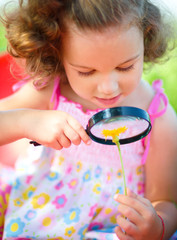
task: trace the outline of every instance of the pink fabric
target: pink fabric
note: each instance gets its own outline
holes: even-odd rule
[[[0,239],[2,239],[4,224],[4,216],[5,216],[8,204],[9,195],[12,187],[10,186],[12,185],[10,185],[5,182],[0,178]]]
[[[148,112],[150,116],[152,127],[153,127],[154,120],[159,117],[165,113],[168,105],[168,99],[166,95],[165,96],[164,91],[162,87],[162,80],[155,80],[152,85],[155,92],[155,95],[148,109]],[[60,88],[59,83],[60,83],[60,79],[61,78],[57,77],[54,82],[54,87],[51,99],[52,100],[49,101],[54,102],[54,110],[57,110],[59,103],[60,96],[63,98],[63,101],[68,101],[66,98],[60,95]],[[142,141],[145,146],[145,139],[146,141],[146,146],[142,159],[142,164],[145,164],[149,150],[150,145],[150,141],[151,133],[149,133],[147,137],[142,140]],[[22,86],[27,82],[23,80],[17,83],[13,86],[13,90],[15,91],[22,87]],[[164,104],[164,108],[163,109],[159,111],[159,107],[161,102],[165,103]],[[80,104],[77,104],[71,101],[70,102],[77,106],[81,111],[81,108]],[[89,110],[87,112],[89,115],[93,112]],[[102,109],[97,109],[96,112],[97,112]]]
[[[166,95],[165,96],[164,91],[162,87],[162,80],[158,79],[160,80],[155,80],[152,85],[153,88],[155,92],[155,95],[148,109],[148,112],[150,116],[152,127],[153,127],[154,120],[159,117],[165,113],[168,105],[168,99]],[[59,84],[60,79],[58,78],[55,79],[54,89],[51,100],[52,103],[54,100],[54,109],[57,109],[59,102],[60,93]],[[143,166],[144,165],[146,161],[149,150],[150,144],[151,131],[146,138],[142,139],[143,144],[145,145],[145,139],[147,139],[146,146],[141,162]],[[163,109],[159,111],[159,108],[161,101],[164,103],[164,107]],[[81,108],[79,104],[78,103],[78,107]],[[98,109],[97,111],[98,111],[102,109]],[[91,113],[88,110],[89,114]],[[65,100],[67,101],[66,98]],[[75,104],[74,102],[73,104]]]
[[[110,227],[114,228],[116,223],[117,209],[118,205],[112,197],[117,193],[124,193],[124,187],[121,163],[119,155],[116,146],[111,146],[99,144],[93,141],[91,145],[87,146],[82,142],[77,146],[72,144],[69,149],[64,148],[59,151],[41,146],[37,148],[30,146],[25,156],[20,158],[17,162],[16,167],[16,174],[17,184],[12,187],[10,199],[6,216],[3,239],[12,239],[8,237],[11,236],[15,239],[32,239],[32,236],[38,236],[39,239],[47,240],[51,236],[56,236],[56,238],[66,238],[66,232],[68,232],[68,226],[72,226],[74,230],[72,233],[72,239],[86,239],[85,232],[89,233],[96,229],[101,229],[105,228],[109,230]],[[127,186],[138,195],[144,196],[145,176],[144,166],[141,164],[144,153],[149,148],[145,148],[142,140],[126,145],[121,145],[121,151],[124,164],[125,174]],[[85,128],[89,119],[98,110],[88,110],[86,113],[82,111],[81,105],[67,100],[64,96],[60,95],[59,83],[59,79],[55,81],[53,94],[51,100],[54,104],[56,110],[64,111],[71,115],[81,123]],[[161,89],[155,81],[153,88],[157,87],[155,96],[149,109],[151,113],[152,123],[158,112],[160,101]],[[14,222],[21,226],[15,236],[10,227]],[[18,205],[17,196],[22,196],[22,193],[30,193],[28,196],[23,198],[23,204]],[[30,219],[30,231],[26,232],[29,224],[29,209],[36,213],[35,217]],[[46,217],[51,219],[51,223],[50,227],[44,226],[43,221]],[[42,204],[39,200],[41,196],[46,200]],[[19,217],[14,219],[14,214]],[[164,110],[159,113],[163,114]],[[38,200],[36,207],[36,199]]]
[[[18,90],[26,84],[28,82],[26,80],[22,80],[18,82],[13,85],[12,88],[13,92],[17,91]]]
[[[60,94],[59,83],[60,82],[59,77],[57,77],[54,82],[54,87],[52,96],[50,101],[53,102],[54,102],[54,110],[56,110],[59,103],[59,98]]]
[[[159,117],[165,113],[168,105],[168,100],[166,96],[163,91],[162,84],[162,80],[158,80],[154,81],[152,86],[155,91],[156,92],[154,97],[148,109],[148,112],[150,116],[152,127],[153,127],[154,120]],[[151,132],[150,132],[147,137],[143,139],[143,144],[144,144],[146,138],[146,148],[144,152],[144,154],[142,158],[142,164],[145,164],[147,157],[149,151],[150,143]],[[163,109],[159,111],[159,107],[162,100],[164,107]]]

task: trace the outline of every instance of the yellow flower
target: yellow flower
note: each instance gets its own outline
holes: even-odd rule
[[[65,160],[63,156],[61,156],[60,155],[58,164],[61,165],[62,165],[62,164],[64,161]]]
[[[116,174],[118,178],[121,178],[122,176],[122,170],[120,168],[117,172],[117,174]]]
[[[125,132],[128,128],[126,126],[120,127],[116,129],[109,130],[104,129],[102,132],[102,133],[105,137],[105,141],[109,135],[110,136],[112,137],[112,142],[114,142],[117,146],[119,153],[121,164],[122,169],[122,173],[120,172],[118,172],[118,177],[122,177],[120,176],[123,175],[124,189],[125,195],[127,195],[126,184],[125,172],[124,169],[122,156],[121,151],[119,139],[119,136],[120,134]]]
[[[43,226],[48,227],[50,224],[51,226],[52,221],[50,217],[47,217],[43,219],[42,224]]]
[[[73,234],[73,233],[77,232],[76,231],[74,227],[68,227],[70,228],[66,228],[65,231],[65,236],[71,237]]]
[[[112,209],[110,208],[106,208],[105,210],[105,214],[109,215],[112,211]]]
[[[36,189],[35,187],[31,186],[29,186],[22,195],[25,200],[28,200],[32,194],[33,194]]]
[[[77,162],[76,169],[77,167],[76,171],[79,172],[81,171],[82,167],[82,162],[78,161],[80,162]]]
[[[116,224],[117,223],[116,218],[118,216],[114,215],[110,217],[110,222],[114,224]]]
[[[49,195],[45,193],[42,193],[33,197],[31,202],[33,206],[34,209],[41,208],[41,209],[45,207],[46,204],[50,201],[50,197]]]
[[[113,138],[113,141],[116,136],[118,137],[120,134],[125,132],[128,128],[125,126],[124,127],[120,127],[116,129],[110,130],[104,129],[102,132],[102,133],[105,137],[106,140],[108,136],[109,138],[109,136]]]
[[[16,198],[18,199],[14,199],[14,205],[18,207],[24,206],[22,205],[25,203],[22,202],[20,198]]]
[[[0,227],[3,227],[4,223],[4,219],[5,213],[6,212],[9,200],[9,193],[6,193],[5,196],[5,200],[1,194],[0,197],[0,207],[1,205],[0,210]]]
[[[138,166],[136,170],[136,174],[138,175],[142,174],[142,166]]]
[[[95,194],[100,194],[101,190],[101,185],[102,184],[99,183],[95,184],[93,188],[93,192],[97,193]]]

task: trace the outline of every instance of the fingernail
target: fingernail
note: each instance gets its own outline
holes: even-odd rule
[[[119,194],[115,194],[114,197],[115,201],[116,199],[117,201]]]

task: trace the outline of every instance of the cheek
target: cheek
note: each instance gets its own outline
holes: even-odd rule
[[[94,90],[88,79],[85,79],[78,76],[78,74],[70,74],[72,75],[68,75],[68,80],[71,87],[76,94],[79,95],[79,96],[84,98],[93,94],[93,90]]]
[[[133,71],[135,72],[130,73],[129,80],[129,84],[130,86],[128,87],[132,88],[136,88],[141,80],[142,76],[143,68],[143,64],[141,61],[137,66],[135,70]]]
[[[141,79],[142,74],[139,72],[135,72],[137,73],[131,73],[123,79],[122,80],[120,87],[126,94],[126,95],[130,93],[135,90],[139,83]]]

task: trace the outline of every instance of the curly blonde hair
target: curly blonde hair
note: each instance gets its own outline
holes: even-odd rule
[[[148,0],[74,0],[26,0],[28,1],[19,0],[18,8],[10,14],[6,14],[6,17],[2,20],[6,29],[6,35],[8,42],[8,50],[11,55],[17,58],[25,59],[26,65],[26,70],[29,75],[35,79],[35,84],[43,86],[56,76],[58,75],[62,78],[66,78],[64,68],[62,62],[62,34],[67,31],[67,24],[65,24],[68,20],[71,21],[81,30],[89,29],[95,31],[102,31],[107,27],[122,23],[125,18],[131,19],[131,23],[137,25],[144,34],[144,56],[145,62],[155,62],[164,55],[168,45],[168,33],[169,27],[164,24],[160,10]]]

